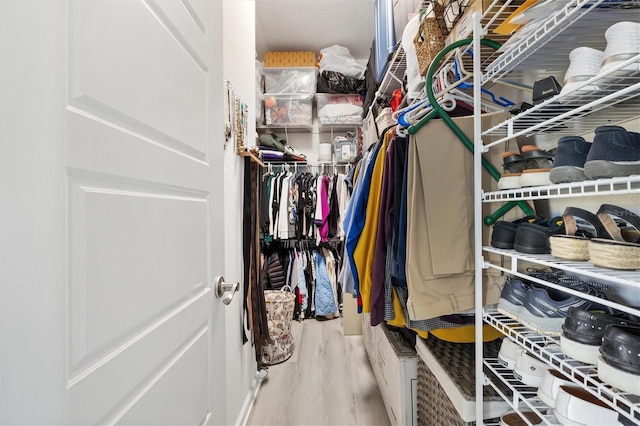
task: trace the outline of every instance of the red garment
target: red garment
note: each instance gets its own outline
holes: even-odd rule
[[[395,112],[398,108],[402,101],[403,97],[402,92],[400,89],[396,89],[392,94],[392,98],[390,104],[393,112],[394,111]]]

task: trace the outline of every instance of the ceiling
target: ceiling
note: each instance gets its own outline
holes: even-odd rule
[[[257,59],[262,60],[266,51],[300,51],[311,50],[318,52],[324,48],[337,44],[348,48],[354,58],[368,60],[374,36],[374,0],[256,0],[256,43]]]

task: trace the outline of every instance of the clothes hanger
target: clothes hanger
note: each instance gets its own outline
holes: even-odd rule
[[[454,57],[453,66],[453,70],[456,80],[462,81],[463,76],[472,76],[472,74],[468,73],[464,67],[461,55],[464,53],[468,53],[472,58],[474,54],[468,49],[464,52],[458,50]],[[514,102],[501,96],[497,97],[494,93],[482,86],[481,92],[489,96],[494,103],[502,107],[508,108],[515,105]],[[463,81],[460,85],[461,88],[466,89],[472,89],[474,84]]]
[[[475,149],[474,144],[469,138],[438,103],[431,84],[426,84],[425,88],[427,96],[434,109],[417,123],[408,128],[408,134],[416,134],[425,124],[433,118],[439,116],[442,120],[451,130],[465,146],[469,150],[473,153]],[[438,53],[427,70],[426,81],[429,82],[433,81],[436,65],[451,51],[460,47],[471,45],[474,39],[468,38],[454,42],[446,47]],[[509,201],[497,211],[484,219],[485,224],[490,225],[512,208],[517,205],[527,215],[533,215],[534,213],[530,206],[524,201]],[[487,171],[496,181],[500,179],[500,172],[486,158],[481,157],[482,165]],[[481,45],[489,47],[498,50],[501,44],[489,39],[484,38],[480,40]]]

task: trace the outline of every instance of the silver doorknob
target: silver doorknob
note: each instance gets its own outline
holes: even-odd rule
[[[215,293],[218,298],[222,298],[222,302],[226,305],[230,304],[239,286],[239,282],[225,282],[223,277],[217,276],[214,281],[214,285]]]

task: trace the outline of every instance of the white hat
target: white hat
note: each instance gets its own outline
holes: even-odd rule
[[[564,76],[564,84],[561,93],[565,94],[574,90],[577,85],[593,77],[599,73],[601,65],[605,56],[605,52],[588,47],[578,47],[569,53],[570,64]],[[594,85],[589,85],[581,88],[580,91],[586,91],[590,92],[599,89]]]

